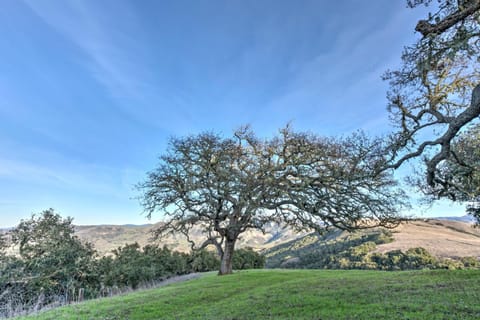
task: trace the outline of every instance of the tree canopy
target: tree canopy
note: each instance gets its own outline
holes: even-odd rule
[[[461,133],[453,140],[451,148],[456,157],[448,159],[440,164],[437,170],[437,174],[441,176],[443,180],[447,182],[449,186],[449,195],[452,200],[467,202],[467,212],[475,218],[478,224],[480,221],[480,124],[471,126]],[[427,185],[423,184],[419,184],[424,188],[424,193],[435,196],[436,192],[435,188],[431,188]]]
[[[459,184],[444,174],[445,162],[462,167],[466,164],[452,145],[459,135],[464,137],[472,131],[465,131],[469,124],[478,123],[480,110],[480,0],[466,0],[458,1],[442,0],[434,2],[430,0],[408,0],[408,4],[412,8],[421,5],[430,5],[434,11],[424,20],[419,21],[415,30],[421,34],[421,38],[414,44],[405,48],[402,58],[403,64],[398,70],[388,71],[385,75],[385,79],[390,82],[390,90],[388,94],[390,115],[398,130],[392,137],[392,161],[389,168],[398,168],[405,162],[413,158],[421,157],[425,165],[425,178],[416,181],[423,185],[421,189],[436,197],[444,197],[457,200]],[[465,171],[457,170],[456,175]]]
[[[351,230],[381,225],[390,226],[396,223],[403,194],[398,190],[390,172],[377,170],[385,165],[384,144],[360,134],[340,139],[327,138],[305,133],[297,133],[289,128],[282,129],[280,134],[270,140],[259,140],[249,128],[243,128],[228,138],[212,133],[204,133],[188,137],[171,139],[167,153],[161,156],[159,166],[148,174],[147,180],[138,186],[142,192],[141,201],[148,216],[157,211],[163,212],[167,220],[158,230],[159,236],[169,233],[183,233],[190,242],[190,234],[199,230],[205,234],[205,242],[198,244],[192,243],[192,249],[198,249],[213,244],[221,257],[220,275],[231,273],[234,247],[239,235],[249,229],[263,229],[269,222],[286,223],[300,229],[336,227],[345,230]]]
[[[33,306],[35,310],[55,301],[59,296],[68,301],[74,289],[79,287],[88,288],[94,281],[94,271],[93,264],[95,257],[95,251],[91,244],[81,242],[79,238],[75,236],[71,218],[65,219],[50,209],[22,221],[14,228],[8,232],[8,246],[18,249],[18,254],[9,254],[0,259],[0,304],[6,304]],[[8,305],[0,309],[0,316],[5,314]]]

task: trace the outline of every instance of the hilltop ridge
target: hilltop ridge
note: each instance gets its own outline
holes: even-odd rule
[[[474,228],[471,223],[451,220],[429,219],[418,219],[402,223],[396,228],[391,230],[393,238],[392,242],[378,245],[376,251],[382,253],[393,250],[405,250],[415,247],[422,247],[434,255],[440,257],[449,257],[454,258],[466,256],[480,257],[480,229]],[[108,253],[112,250],[129,243],[138,242],[141,247],[152,242],[152,231],[157,225],[128,226],[122,225],[76,226],[77,234],[82,240],[92,242],[97,250],[102,254]],[[266,250],[291,242],[299,241],[306,236],[307,232],[297,233],[291,228],[271,223],[264,234],[258,231],[250,231],[243,233],[236,247],[251,247],[257,250]],[[166,245],[171,249],[185,252],[190,250],[190,246],[182,235],[170,236],[155,242],[161,245]],[[345,236],[346,232],[337,232],[330,236],[339,240]],[[200,240],[202,236],[200,230],[195,230],[191,238]],[[298,243],[292,247],[301,247],[302,245]]]

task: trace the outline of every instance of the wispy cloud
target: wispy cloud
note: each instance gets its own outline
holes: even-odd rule
[[[301,122],[301,126],[307,127],[327,133],[347,132],[358,129],[373,129],[378,132],[388,130],[388,115],[386,111],[386,84],[382,82],[381,76],[390,66],[385,64],[385,61],[393,62],[399,60],[400,54],[405,41],[410,40],[412,34],[408,34],[398,26],[408,26],[410,17],[403,14],[394,13],[383,21],[383,25],[375,24],[373,20],[365,21],[353,28],[338,24],[338,19],[332,17],[323,24],[328,33],[335,33],[334,43],[324,43],[324,49],[309,59],[298,60],[294,63],[296,71],[283,92],[271,100],[269,104],[268,113],[290,116],[294,122]],[[351,18],[353,24],[355,19]]]
[[[137,194],[133,185],[143,178],[144,171],[133,168],[116,169],[105,166],[81,164],[71,161],[58,161],[48,164],[41,164],[36,162],[15,160],[0,157],[0,226],[10,226],[16,224],[21,217],[25,217],[34,212],[38,212],[50,207],[57,209],[62,214],[76,217],[76,223],[110,223],[134,221],[138,223],[145,223],[145,218],[140,215],[141,209],[136,199]]]
[[[2,157],[0,160],[0,180],[5,180],[10,179],[17,183],[37,185],[49,188],[61,189],[68,193],[82,192],[94,196],[105,196],[125,200],[132,196],[132,192],[133,184],[138,181],[142,171],[130,168],[119,169],[115,169],[104,166],[83,164],[65,160],[61,163],[44,165],[37,163],[25,161],[13,160]]]
[[[153,58],[145,45],[148,41],[143,34],[142,26],[135,14],[135,8],[130,7],[126,1],[110,3],[115,9],[115,20],[107,12],[113,8],[105,6],[106,2],[87,1],[42,2],[31,0],[25,0],[28,5],[41,19],[55,30],[63,35],[83,52],[87,59],[86,66],[94,78],[106,88],[118,107],[129,116],[137,120],[151,125],[163,127],[167,130],[174,130],[188,120],[188,114],[181,105],[182,97],[178,92],[166,91],[155,83],[155,76],[150,70],[149,62]],[[169,114],[168,120],[165,113],[167,109],[177,111]]]

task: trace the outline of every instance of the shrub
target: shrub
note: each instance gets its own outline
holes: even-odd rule
[[[214,270],[218,270],[220,263],[220,259],[219,261],[218,255],[213,252],[205,250],[200,250],[200,251],[192,253],[192,257],[191,268],[193,272],[202,272]]]
[[[264,268],[265,264],[265,257],[259,253],[254,251],[252,248],[244,248],[235,250],[233,258],[233,269],[239,270],[244,269],[253,269]]]

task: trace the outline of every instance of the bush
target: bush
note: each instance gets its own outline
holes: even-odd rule
[[[244,269],[255,269],[264,268],[265,264],[265,257],[259,253],[255,252],[252,248],[244,248],[235,250],[233,258],[233,269],[239,270]]]
[[[460,259],[465,268],[480,268],[480,261],[475,257],[464,257]]]
[[[205,250],[202,250],[192,253],[192,257],[191,268],[193,272],[202,272],[214,270],[218,270],[220,265],[220,260],[218,257],[218,255],[213,252]]]
[[[76,289],[81,287],[86,294],[91,296],[95,294],[99,286],[98,278],[93,267],[96,253],[91,244],[83,243],[75,236],[71,218],[64,219],[53,211],[53,209],[49,209],[38,215],[33,215],[29,220],[22,220],[18,226],[10,231],[11,245],[18,247],[18,256],[2,257],[0,277],[2,292],[0,300],[0,306],[8,306],[8,310],[15,310],[19,308],[33,308],[38,309],[46,305],[60,300],[65,303],[71,301]],[[7,313],[5,309],[0,312]]]

